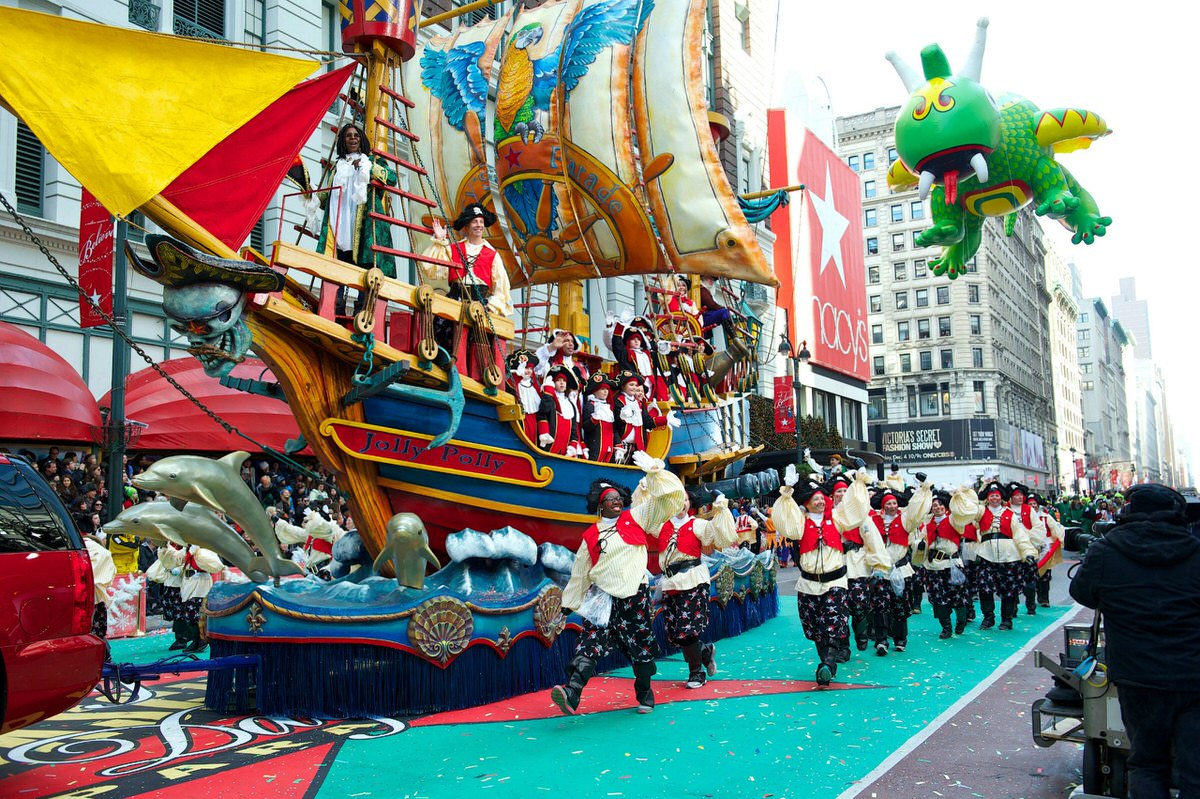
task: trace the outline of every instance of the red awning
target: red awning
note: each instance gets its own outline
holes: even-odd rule
[[[25,330],[9,323],[0,323],[0,441],[47,441],[57,443],[94,443],[101,420],[98,405],[89,388],[75,369],[64,359]]]
[[[262,452],[263,448],[235,433],[228,432],[151,368],[147,367],[131,375],[126,381],[125,418],[147,425],[138,440],[128,448],[138,451],[169,452],[213,452],[226,453],[240,450]],[[289,406],[282,400],[227,388],[217,380],[205,374],[199,361],[190,356],[163,362],[158,365],[178,383],[218,416],[260,444],[283,452],[286,440],[298,438],[300,433]],[[232,370],[232,376],[275,383],[274,377],[260,360],[248,358]],[[302,454],[312,454],[307,448]]]

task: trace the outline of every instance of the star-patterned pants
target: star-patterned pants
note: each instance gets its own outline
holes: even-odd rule
[[[998,563],[979,558],[976,573],[979,596],[983,597],[997,594],[1003,599],[1015,600],[1021,595],[1028,573],[1028,566],[1023,562]]]
[[[664,592],[663,609],[667,640],[673,645],[680,647],[698,640],[703,634],[708,624],[708,611],[710,587],[706,582],[689,590]]]
[[[180,603],[178,613],[178,619],[188,622],[195,622],[199,619],[200,611],[204,601],[204,597],[196,597]]]
[[[847,620],[847,590],[842,588],[832,588],[822,594],[798,593],[798,610],[805,636],[820,648],[824,646],[835,646],[849,639],[849,631]]]
[[[926,569],[924,573],[924,580],[929,596],[931,605],[942,605],[950,607],[959,607],[966,606],[969,602],[969,597],[966,590],[966,582],[955,586],[950,583],[950,569],[932,570]]]
[[[584,618],[575,654],[579,656],[597,660],[610,652],[614,646],[633,663],[643,663],[652,662],[658,653],[652,629],[653,611],[648,585],[642,585],[636,594],[624,599],[613,598],[608,627],[598,627]]]
[[[848,611],[853,618],[861,618],[867,616],[872,608],[867,577],[848,579],[847,601]]]
[[[180,587],[163,586],[161,594],[163,619],[168,622],[173,622],[179,618],[181,599],[181,591]]]

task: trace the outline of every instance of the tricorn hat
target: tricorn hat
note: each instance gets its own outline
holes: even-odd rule
[[[986,500],[989,495],[993,493],[998,493],[1003,500],[1007,501],[1008,497],[1008,491],[1006,487],[997,481],[993,480],[984,486],[979,495]]]
[[[473,203],[465,206],[453,223],[453,227],[456,231],[461,230],[471,221],[476,218],[482,218],[484,222],[484,227],[490,227],[497,222],[497,216],[479,203]]]
[[[643,379],[639,374],[629,370],[623,370],[616,375],[615,385],[619,389],[623,389],[628,383],[633,382],[641,383]]]
[[[284,276],[269,267],[244,260],[219,258],[199,251],[171,237],[156,234],[146,236],[145,243],[153,260],[145,261],[126,243],[126,253],[134,270],[162,285],[176,288],[201,283],[221,283],[233,285],[247,292],[260,293],[279,291],[284,285]]]
[[[806,482],[798,482],[794,488],[793,495],[794,500],[801,506],[805,506],[816,493],[826,494],[824,487],[819,483],[810,480]]]
[[[536,355],[527,349],[521,348],[509,354],[505,361],[506,366],[509,372],[514,372],[522,366],[537,363]]]
[[[948,508],[950,503],[951,496],[948,492],[941,490],[932,492],[932,499],[938,501],[944,506]]]
[[[580,384],[579,377],[573,370],[561,365],[556,365],[549,369],[546,376],[546,381],[551,383],[561,376],[565,378],[567,382],[567,391],[579,390]]]
[[[1015,481],[1008,483],[1005,499],[1011,499],[1012,495],[1018,493],[1025,499],[1027,499],[1030,493],[1029,488],[1023,484]]]
[[[873,508],[881,510],[888,499],[895,499],[900,507],[907,504],[907,493],[898,493],[890,487],[886,487],[877,492],[872,496],[870,501]]]
[[[611,392],[616,390],[616,386],[613,380],[605,374],[601,372],[595,372],[588,378],[585,389],[585,394],[590,394],[602,388],[608,388]]]

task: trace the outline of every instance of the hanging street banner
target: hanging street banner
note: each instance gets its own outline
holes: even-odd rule
[[[776,376],[774,380],[774,404],[775,433],[796,433],[795,407],[795,394],[791,378],[784,376]]]
[[[81,291],[80,302],[80,328],[88,328],[106,324],[102,315],[96,311],[89,298],[111,316],[113,299],[113,274],[115,225],[109,211],[84,187],[82,191],[79,236],[79,266],[78,279]]]

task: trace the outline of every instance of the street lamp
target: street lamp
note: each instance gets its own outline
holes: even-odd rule
[[[1077,497],[1080,494],[1078,469],[1075,457],[1077,451],[1075,447],[1070,447],[1071,459],[1072,460],[1071,467],[1073,475],[1074,493]]]
[[[794,393],[795,407],[794,415],[795,421],[796,455],[796,462],[797,468],[802,461],[803,445],[801,437],[800,421],[803,413],[803,388],[800,378],[800,367],[811,359],[811,353],[808,349],[806,340],[802,341],[800,351],[794,354],[793,346],[786,333],[783,333],[777,351],[791,363],[792,379],[792,385]]]

